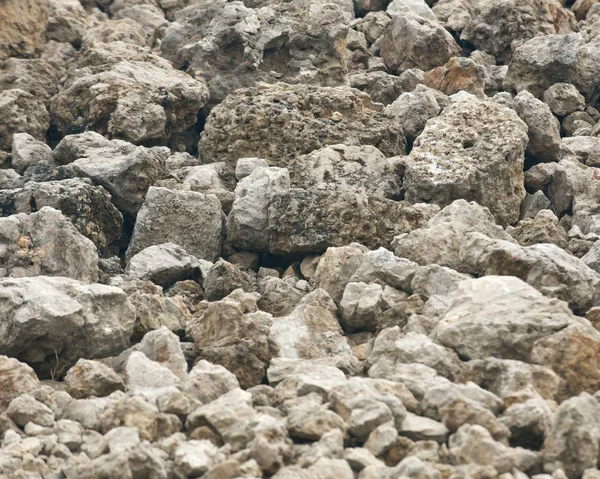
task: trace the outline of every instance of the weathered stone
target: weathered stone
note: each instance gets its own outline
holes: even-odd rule
[[[157,389],[176,387],[181,387],[181,380],[168,368],[150,359],[144,354],[135,350],[128,356],[124,369],[124,374],[128,391],[134,394],[146,392],[155,393]]]
[[[153,245],[164,243],[174,243],[181,247],[188,253],[198,258],[214,261],[220,257],[222,224],[221,215],[221,205],[215,196],[189,191],[175,191],[164,188],[150,187],[146,195],[146,199],[138,214],[127,255],[129,258],[146,248]],[[191,231],[189,225],[196,225]]]
[[[26,133],[17,133],[13,136],[12,149],[12,167],[20,174],[24,174],[29,167],[37,165],[42,165],[52,167],[56,165],[54,161],[50,147]]]
[[[541,209],[534,218],[526,218],[520,221],[516,227],[510,231],[511,236],[517,240],[521,246],[530,246],[535,244],[546,243],[554,244],[560,248],[566,249],[569,239],[567,232],[559,224],[558,218],[549,209]]]
[[[224,394],[239,387],[239,383],[235,375],[222,366],[214,364],[204,360],[199,360],[191,370],[187,380],[184,385],[185,391],[197,399],[203,404],[207,404],[217,399]]]
[[[21,57],[34,57],[39,55],[43,49],[46,27],[48,23],[48,0],[27,0],[23,1],[17,0],[4,1],[0,9],[0,17],[4,19],[2,32],[0,34],[0,61],[12,56]]]
[[[139,279],[151,281],[158,285],[167,286],[183,280],[200,277],[200,267],[197,258],[186,253],[184,249],[177,245],[172,243],[165,243],[147,247],[133,256],[131,258],[126,269],[126,274]]]
[[[176,467],[184,474],[188,477],[198,477],[202,475],[218,463],[221,458],[218,448],[209,441],[205,440],[200,441],[192,440],[180,445],[174,452],[174,459]]]
[[[421,265],[435,264],[448,267],[463,272],[468,272],[462,265],[460,254],[461,247],[470,232],[480,232],[491,238],[496,238],[512,242],[511,236],[495,223],[489,209],[485,208],[474,202],[468,203],[464,200],[456,200],[429,220],[426,225],[407,234],[396,237],[392,243],[392,247],[396,255],[402,258],[407,258]]]
[[[3,252],[0,264],[0,276],[20,277],[45,275],[69,277],[84,282],[92,283],[98,281],[98,253],[93,243],[79,233],[68,218],[63,216],[61,212],[49,207],[44,207],[39,211],[29,215],[22,213],[0,219],[0,242]]]
[[[87,30],[89,20],[85,10],[79,1],[69,0],[49,0],[49,12],[48,27],[46,33],[46,39],[80,46],[83,38]]]
[[[261,297],[257,304],[260,310],[265,311],[275,316],[281,316],[290,314],[304,296],[305,292],[301,291],[286,281],[275,277],[267,277],[258,281],[257,290]]]
[[[41,426],[49,427],[54,425],[55,421],[55,416],[52,410],[42,402],[38,401],[32,396],[28,394],[23,394],[12,400],[7,410],[7,415],[19,426],[24,427],[27,423],[32,422]]]
[[[64,379],[69,394],[76,399],[81,399],[95,396],[100,397],[109,396],[113,391],[124,390],[125,386],[123,380],[113,369],[97,361],[83,359],[79,359],[75,365],[68,371]]]
[[[560,134],[560,124],[548,106],[536,98],[527,91],[522,91],[514,97],[513,107],[523,121],[527,124],[529,141],[527,145],[526,154],[532,156],[535,160],[546,162],[558,161],[561,141]]]
[[[582,111],[585,107],[585,99],[574,85],[567,83],[556,83],[548,88],[544,93],[543,100],[549,106],[553,113],[559,116],[565,116],[577,111]]]
[[[428,120],[440,115],[441,109],[434,94],[426,87],[418,85],[412,93],[406,92],[397,97],[397,99],[386,108],[386,111],[398,118],[402,124],[403,130],[408,140],[412,142],[422,133]]]
[[[47,109],[49,105],[49,100],[59,92],[60,77],[63,72],[63,65],[58,65],[42,59],[29,59],[12,57],[6,60],[0,73],[0,90],[18,89],[27,92],[43,102]]]
[[[177,21],[168,28],[161,44],[162,54],[178,68],[183,68],[194,76],[201,74],[208,82],[212,105],[219,103],[234,90],[264,82],[308,83],[325,86],[344,85],[347,71],[343,50],[346,39],[350,17],[335,3],[317,3],[306,1],[292,2],[273,2],[269,5],[260,5],[255,9],[242,5],[218,1],[191,6],[177,14]]]
[[[340,323],[343,329],[347,332],[364,331],[375,331],[381,318],[382,313],[380,303],[383,290],[381,286],[377,284],[368,284],[360,282],[350,282],[346,287],[340,305],[340,312],[341,314]]]
[[[453,57],[460,56],[461,50],[450,33],[434,20],[425,18],[415,15],[411,13],[395,15],[387,26],[381,38],[381,47],[380,54],[391,71],[398,74],[410,68],[419,68],[426,71],[444,64]]]
[[[443,207],[460,198],[476,201],[482,205],[488,207],[500,224],[506,225],[518,221],[520,204],[525,195],[523,180],[524,151],[527,144],[527,127],[512,110],[492,102],[475,100],[455,103],[446,108],[438,118],[429,121],[410,154],[406,166],[404,185],[407,200],[411,202],[431,201]]]
[[[453,95],[459,92],[464,91],[479,97],[484,97],[484,91],[488,74],[485,68],[470,58],[458,57],[454,57],[444,65],[436,68],[427,74],[424,81],[427,86],[438,90],[447,95]]]
[[[314,282],[316,287],[325,290],[336,303],[340,303],[346,286],[362,262],[365,253],[369,250],[356,242],[349,245],[340,247],[329,247],[321,257],[315,273]]]
[[[38,102],[34,96],[20,89],[9,89],[0,93],[0,116],[4,119],[0,128],[0,161],[5,162],[1,151],[10,152],[13,141],[13,135],[16,133],[27,133],[37,140],[44,140],[47,131],[49,127],[49,115],[43,103]]]
[[[4,356],[0,356],[0,385],[2,386],[0,390],[0,411],[4,412],[12,400],[18,396],[32,391],[40,387],[40,383],[34,371],[27,365],[18,361],[17,359]]]
[[[211,111],[198,144],[199,157],[205,164],[223,160],[233,168],[239,158],[254,157],[266,159],[270,166],[286,166],[297,157],[328,145],[343,144],[349,146],[372,145],[377,147],[387,158],[404,153],[406,144],[401,124],[394,118],[384,112],[380,111],[381,107],[373,103],[368,95],[348,87],[320,87],[280,83],[273,85],[261,85],[236,91]]]
[[[251,276],[227,261],[219,259],[211,269],[206,276],[203,283],[206,299],[210,301],[220,300],[227,296],[236,290],[240,289],[248,293],[253,292],[255,288]]]

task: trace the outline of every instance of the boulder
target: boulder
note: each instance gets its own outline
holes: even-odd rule
[[[40,211],[28,215],[23,213],[0,218],[0,242],[3,252],[0,262],[0,276],[9,277],[40,276],[40,275],[69,277],[83,282],[92,283],[98,281],[98,253],[92,241],[82,236],[68,219],[61,212],[50,207],[43,207]]]
[[[404,180],[405,198],[411,202],[434,202],[443,207],[460,198],[477,202],[483,206],[488,207],[498,222],[503,225],[514,223],[518,220],[520,203],[525,196],[523,181],[524,152],[527,145],[527,126],[512,110],[493,102],[472,99],[465,102],[454,103],[444,109],[440,117],[430,120],[416,142],[407,160]]]
[[[215,196],[189,191],[177,190],[170,190],[166,188],[150,187],[146,195],[145,201],[138,213],[131,240],[127,253],[128,259],[150,246],[165,243],[173,243],[181,247],[189,254],[201,259],[216,261],[220,255],[221,245],[222,213],[221,204]],[[190,230],[190,225],[196,226]]]
[[[273,85],[262,84],[254,87],[237,90],[211,111],[198,144],[199,158],[205,163],[224,161],[234,169],[238,158],[256,157],[265,159],[270,166],[285,167],[297,157],[328,145],[343,144],[350,146],[373,145],[387,157],[404,154],[406,143],[400,122],[382,110],[381,106],[373,103],[368,94],[348,87],[320,87],[301,84],[295,85],[278,83]]]
[[[1,279],[0,284],[2,295],[3,326],[0,336],[0,354],[7,354],[31,365],[43,377],[61,377],[80,358],[92,359],[118,354],[128,346],[135,319],[135,311],[124,292],[118,288],[97,284],[86,285],[70,278],[37,276],[32,278]]]

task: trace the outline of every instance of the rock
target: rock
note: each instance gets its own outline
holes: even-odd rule
[[[450,432],[449,431],[444,424],[438,422],[428,418],[419,416],[408,412],[407,415],[402,424],[399,430],[399,434],[415,441],[432,440],[441,443],[445,443]]]
[[[6,414],[19,426],[24,427],[27,423],[32,422],[41,426],[52,427],[55,422],[55,416],[53,412],[48,406],[37,400],[32,396],[28,394],[22,394],[11,401]]]
[[[207,274],[203,284],[205,291],[206,300],[213,301],[222,299],[238,289],[240,289],[248,293],[253,292],[255,288],[251,276],[225,260],[219,259]]]
[[[138,214],[127,255],[129,259],[147,247],[163,243],[174,243],[182,248],[189,254],[201,259],[216,261],[220,255],[222,222],[221,217],[221,205],[215,196],[188,191],[175,191],[164,188],[150,187],[145,200]],[[190,232],[189,224],[203,225],[201,227]]]
[[[139,340],[147,333],[163,326],[172,331],[183,332],[187,323],[191,318],[191,314],[182,300],[178,298],[165,297],[162,288],[150,282],[119,275],[110,277],[108,282],[111,286],[115,286],[125,291],[129,300],[135,309],[135,322],[133,332],[133,339]]]
[[[406,163],[404,187],[409,202],[431,201],[443,207],[460,198],[476,201],[489,208],[499,223],[505,225],[516,222],[519,217],[519,206],[524,197],[523,178],[524,151],[527,144],[527,127],[512,110],[492,102],[471,100],[450,105],[442,112],[441,116],[429,122],[413,148]],[[494,118],[493,128],[486,118]]]
[[[156,284],[166,287],[180,281],[193,278],[199,279],[201,274],[199,264],[197,258],[186,253],[184,249],[173,243],[165,243],[147,247],[138,253],[132,256],[126,269],[126,274],[139,279],[152,281]]]
[[[182,380],[187,380],[188,365],[181,347],[180,341],[178,336],[164,326],[160,328],[146,333],[139,345],[138,350],[151,360],[167,368],[179,378]]]
[[[133,307],[122,290],[114,287],[95,284],[87,285],[68,278],[39,276],[34,278],[1,279],[4,317],[13,319],[6,323],[0,342],[0,354],[7,354],[31,365],[44,377],[61,377],[79,358],[97,358],[118,354],[128,346],[135,318]],[[73,342],[72,337],[82,338]]]
[[[410,288],[414,293],[426,298],[436,295],[445,295],[455,291],[459,283],[472,277],[459,273],[449,268],[435,264],[431,264],[426,266],[418,268],[412,280]]]
[[[428,19],[415,15],[411,13],[395,15],[387,26],[381,38],[381,47],[380,54],[389,70],[397,74],[411,68],[419,68],[426,71],[445,64],[451,57],[461,56],[461,50],[451,35],[434,19]]]
[[[80,56],[79,61],[70,65],[64,87],[58,95],[53,98],[51,106],[52,125],[56,133],[61,136],[84,131],[95,131],[110,138],[119,139],[136,144],[152,141],[169,142],[196,122],[196,114],[207,102],[209,97],[208,90],[204,84],[175,69],[166,61],[157,56],[147,53],[143,55],[135,54],[135,48],[130,48],[125,55],[104,56],[99,54],[103,47],[94,44],[86,49],[90,57]],[[115,21],[129,23],[141,32],[140,40],[145,44],[144,31],[134,22],[128,19]],[[103,33],[90,31],[88,35]]]
[[[125,386],[122,378],[111,368],[97,361],[84,359],[79,359],[75,365],[68,371],[64,379],[69,394],[76,399],[81,399],[95,396],[100,397],[108,396],[115,391],[124,390]]]
[[[498,473],[508,472],[515,468],[526,471],[541,466],[541,454],[521,448],[511,448],[493,440],[488,431],[479,425],[463,425],[449,440],[449,453],[455,463],[466,464],[473,462],[484,465],[492,465]]]
[[[127,386],[127,390],[135,394],[144,392],[155,393],[157,389],[176,387],[180,387],[181,383],[180,379],[169,369],[150,359],[144,354],[140,352],[134,351],[129,356],[126,363],[124,372]]]
[[[530,246],[535,244],[546,243],[554,244],[562,249],[566,249],[569,239],[567,233],[561,225],[560,227],[558,218],[549,209],[541,209],[534,218],[526,218],[520,221],[516,227],[510,231],[511,236],[518,241],[521,246]]]
[[[209,441],[205,440],[191,440],[179,446],[174,452],[174,459],[176,467],[184,474],[188,477],[198,477],[202,475],[218,463],[221,458],[218,448]]]
[[[541,98],[545,90],[557,83],[569,83],[574,85],[588,101],[596,96],[597,82],[597,60],[598,48],[592,43],[587,43],[579,32],[563,35],[549,35],[534,37],[515,49],[511,58],[507,74],[503,84],[505,91],[516,91],[529,90],[536,98]]]
[[[0,9],[0,16],[6,20],[5,27],[0,35],[0,61],[13,56],[20,57],[36,57],[42,52],[46,28],[48,21],[48,0],[39,1],[27,0],[23,2],[15,0],[5,1]]]
[[[0,205],[3,217],[19,213],[32,213],[44,207],[51,207],[57,210],[69,218],[80,234],[92,240],[102,257],[109,255],[116,242],[120,239],[123,220],[122,214],[112,205],[110,195],[103,187],[93,186],[89,180],[75,179],[69,179],[42,183],[30,182],[23,186],[15,184],[19,189],[4,190],[0,192]]]
[[[237,378],[223,366],[217,365],[204,360],[199,360],[191,370],[187,380],[184,385],[185,391],[197,399],[203,404],[207,404],[217,399],[228,392],[240,387]]]
[[[12,167],[20,174],[24,174],[29,167],[38,165],[42,165],[52,167],[56,165],[52,155],[52,151],[49,146],[42,142],[37,140],[27,133],[17,133],[13,136],[12,151]]]
[[[265,159],[270,166],[286,166],[297,157],[328,145],[341,144],[348,146],[372,145],[379,149],[387,158],[404,153],[406,145],[401,125],[396,119],[381,111],[381,107],[373,103],[368,95],[348,87],[318,87],[300,84],[296,85],[279,83],[274,85],[260,85],[250,88],[237,90],[211,111],[198,144],[199,156],[203,163],[224,161],[234,169],[238,158],[256,157]]]
[[[162,10],[152,5],[131,5],[133,6],[123,8],[116,13],[112,18],[119,19],[128,18],[136,22],[144,30],[147,45],[153,46],[158,39],[164,35],[164,31],[169,25]]]
[[[146,36],[140,25],[130,19],[115,20],[117,19],[102,22],[87,31],[83,38],[82,47],[92,47],[95,45],[103,43],[108,44],[117,41],[142,47],[148,46],[148,41]]]
[[[259,158],[240,158],[237,162],[235,170],[235,175],[237,180],[240,181],[250,175],[255,169],[259,167],[268,168],[268,164],[265,159]]]
[[[343,329],[348,332],[363,331],[375,331],[381,318],[382,313],[380,303],[383,290],[381,286],[377,284],[368,284],[360,282],[350,282],[346,287],[340,305],[340,312],[341,314],[340,323]]]
[[[168,28],[161,44],[161,53],[178,68],[183,68],[194,76],[200,73],[207,78],[212,104],[220,103],[232,91],[244,87],[250,87],[260,82],[284,81],[290,83],[307,83],[326,86],[344,85],[347,73],[346,63],[342,53],[346,39],[350,17],[334,2],[327,4],[301,1],[292,3],[276,2],[254,9],[240,4],[230,5],[225,2],[215,2],[189,7],[177,15],[177,21]],[[226,55],[219,61],[215,61],[215,54],[226,51]],[[306,43],[307,35],[312,39]]]
[[[46,36],[46,40],[54,40],[58,42],[68,43],[79,46],[88,28],[88,17],[85,10],[79,1],[67,0],[49,0],[49,13],[48,26]]]
[[[306,440],[317,441],[328,432],[336,429],[345,432],[348,427],[341,417],[333,411],[329,410],[326,405],[323,405],[323,400],[316,392],[299,398],[289,408],[287,419],[287,425],[290,437],[302,440]]]
[[[257,304],[260,310],[265,311],[275,316],[282,316],[290,314],[304,296],[304,292],[291,285],[287,281],[274,277],[267,277],[258,281],[257,292],[262,296]]]
[[[527,91],[522,91],[514,98],[513,107],[523,121],[527,124],[528,128],[529,143],[527,145],[526,153],[538,161],[549,162],[558,161],[561,141],[560,134],[560,124],[546,104],[535,98],[532,94]]]
[[[118,140],[109,141],[94,132],[89,132],[79,135],[70,135],[64,138],[55,149],[54,154],[56,160],[61,164],[68,164],[77,176],[90,178],[94,183],[103,186],[112,196],[112,200],[117,208],[127,217],[134,218],[143,203],[148,188],[157,180],[165,176],[165,161],[169,154],[166,148],[158,147],[150,148],[140,147]]]
[[[556,412],[552,426],[544,443],[543,451],[545,467],[549,472],[562,467],[568,477],[579,477],[586,469],[596,467],[597,463],[600,429],[598,421],[598,415],[599,403],[589,394],[584,393],[578,396],[568,399],[561,404]],[[575,452],[570,445],[574,443],[582,444]]]
[[[416,138],[420,135],[425,127],[427,121],[439,115],[441,110],[434,94],[426,87],[418,85],[412,93],[406,92],[402,94],[386,108],[386,111],[398,118],[402,125],[404,133],[410,142],[414,142]]]
[[[34,58],[30,59],[13,57],[6,60],[0,73],[0,89],[5,90],[18,89],[30,94],[42,101],[47,109],[48,108],[50,99],[59,92],[60,77],[64,71],[64,66],[60,65],[41,59]]]
[[[348,356],[352,355],[350,347],[343,336],[341,328],[336,317],[337,308],[328,294],[323,290],[317,289],[303,298],[291,314],[274,320],[270,330],[270,336],[279,349],[279,356],[286,358],[303,358],[308,359],[339,355]]]
[[[460,39],[472,43],[477,49],[482,50],[494,56],[497,60],[502,62],[510,60],[515,47],[532,38],[542,35],[571,33],[575,28],[575,20],[572,13],[555,0],[544,0],[538,4],[520,3],[514,0],[498,3],[491,0],[487,0],[476,4],[469,24],[462,30]]]
[[[484,92],[488,78],[488,73],[485,68],[470,58],[454,57],[449,60],[445,65],[437,67],[427,74],[424,81],[428,87],[438,90],[447,95],[453,95],[459,92],[464,91],[481,98],[484,97]]]
[[[69,220],[61,212],[49,207],[43,207],[39,212],[30,214],[19,214],[0,219],[0,241],[3,251],[0,276],[20,277],[44,275],[51,276],[63,276],[90,283],[98,281],[98,255],[94,244],[80,234]]]
[[[43,140],[49,127],[49,115],[44,105],[36,100],[34,96],[20,89],[9,89],[0,93],[0,116],[5,118],[0,129],[0,161],[4,162],[5,157],[2,159],[2,149],[6,152],[11,151],[14,133],[27,133],[37,140]]]
[[[0,399],[0,411],[4,412],[12,400],[18,396],[30,392],[39,388],[41,384],[32,368],[25,364],[20,362],[16,359],[5,356],[0,356],[0,380],[1,390]]]
[[[522,402],[516,402],[510,405],[504,412],[500,420],[502,424],[510,429],[510,433],[511,445],[536,450],[541,447],[548,432],[553,418],[553,411],[547,402],[533,390],[523,390],[511,397],[507,398],[507,402],[522,399]],[[517,396],[523,392],[522,398]]]
[[[461,246],[466,240],[469,233],[479,232],[491,238],[496,238],[508,241],[513,241],[511,236],[502,230],[500,226],[496,225],[489,209],[485,208],[474,202],[468,203],[464,200],[456,200],[429,220],[426,225],[407,234],[396,237],[392,243],[392,247],[396,256],[408,259],[422,265],[435,264],[463,272],[468,272],[467,268],[463,267],[460,255]]]
[[[413,90],[415,85],[409,83],[407,79],[408,75],[400,76],[391,75],[383,71],[374,71],[370,72],[358,71],[349,76],[350,86],[366,93],[370,96],[373,101],[388,105],[398,98],[402,93]],[[390,20],[388,16],[384,14],[385,19]],[[382,35],[379,31],[377,36]],[[406,71],[411,73],[411,70]]]
[[[544,93],[543,97],[544,101],[550,108],[555,115],[560,116],[565,116],[578,111],[582,111],[585,107],[585,99],[574,85],[567,83],[556,83],[548,88]]]
[[[461,249],[461,256],[464,267],[471,273],[478,276],[491,275],[508,275],[518,277],[548,296],[565,300],[575,312],[584,312],[597,304],[596,292],[600,279],[598,274],[586,266],[584,262],[553,244],[543,243],[530,246],[523,246],[497,239],[491,239],[479,233],[474,233],[468,236]]]
[[[197,316],[187,325],[186,332],[194,341],[197,354],[199,358],[224,366],[235,375],[243,388],[251,387],[261,383],[265,375],[270,359],[277,354],[277,345],[269,336],[272,319],[270,315],[256,310],[256,295],[236,291],[229,297],[217,302],[202,302],[199,306]]]
[[[346,286],[362,262],[365,253],[368,251],[367,248],[357,243],[352,243],[347,246],[328,248],[319,261],[314,278],[315,288],[324,289],[337,304],[341,301]]]

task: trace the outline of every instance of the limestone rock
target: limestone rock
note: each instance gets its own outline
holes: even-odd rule
[[[3,317],[12,319],[4,322],[0,342],[0,352],[14,357],[33,366],[43,377],[62,376],[79,358],[97,358],[118,354],[128,346],[135,318],[133,307],[122,290],[114,287],[96,284],[86,285],[68,278],[38,276],[33,278],[4,279],[0,281],[3,298]],[[73,342],[74,337],[80,338]]]
[[[74,398],[79,399],[96,396],[100,397],[109,396],[113,391],[124,390],[125,386],[122,378],[113,370],[109,367],[97,361],[85,359],[79,359],[75,365],[68,371],[64,379],[69,394]]]
[[[146,199],[138,214],[127,255],[129,259],[147,247],[163,243],[174,243],[182,248],[188,253],[198,258],[214,261],[220,256],[222,223],[221,216],[221,205],[215,196],[189,191],[175,191],[164,188],[150,187],[146,195]],[[190,229],[189,225],[196,225],[195,229]]]
[[[470,58],[454,57],[449,60],[445,65],[435,68],[425,76],[425,83],[428,87],[433,88],[447,95],[453,95],[462,91],[472,94],[478,97],[483,97],[485,88],[490,81],[489,74],[485,68]]]
[[[585,107],[585,99],[574,85],[567,83],[556,83],[548,88],[544,93],[543,100],[550,108],[555,115],[561,116],[565,116],[577,111],[582,111]]]
[[[20,89],[9,89],[0,93],[0,115],[4,120],[0,129],[0,154],[2,156],[2,150],[9,152],[12,146],[14,133],[27,133],[37,140],[43,140],[49,128],[49,115],[44,105],[36,100],[34,96]],[[4,159],[0,156],[0,159],[3,163]]]
[[[23,57],[34,57],[39,55],[43,49],[44,35],[48,21],[48,0],[28,0],[22,1],[16,0],[5,1],[0,8],[0,17],[4,18],[2,33],[0,33],[0,61],[12,56]]]
[[[406,144],[401,124],[375,104],[366,93],[347,87],[317,87],[303,84],[295,85],[278,83],[273,85],[260,85],[250,88],[237,90],[211,111],[198,144],[199,157],[205,164],[223,160],[233,168],[239,158],[256,157],[266,159],[270,166],[285,166],[297,157],[328,145],[341,144],[348,146],[371,145],[377,147],[387,158],[404,153]]]
[[[0,397],[0,411],[4,412],[12,400],[18,396],[32,391],[40,387],[40,383],[34,371],[26,364],[20,362],[16,359],[5,356],[0,356],[0,385],[2,386]]]
[[[186,253],[184,249],[177,245],[172,243],[165,243],[148,247],[131,257],[125,273],[139,279],[151,281],[158,285],[167,286],[183,280],[200,277],[200,267],[197,258]]]
[[[17,133],[13,136],[12,151],[12,167],[20,174],[24,174],[30,166],[43,165],[50,167],[55,166],[51,148],[44,143],[37,140],[27,133]]]
[[[412,142],[421,134],[428,120],[439,115],[441,110],[434,94],[427,88],[420,85],[411,93],[407,92],[403,93],[392,103],[385,110],[397,117],[401,121],[404,132],[408,140]]]
[[[0,262],[0,276],[18,277],[43,275],[69,277],[84,282],[92,283],[98,281],[98,253],[93,243],[79,233],[70,221],[61,212],[49,207],[44,207],[39,211],[29,215],[22,213],[0,219],[0,242],[3,246],[2,260]]]
[[[495,103],[473,99],[465,102],[455,103],[446,108],[439,117],[429,121],[410,154],[406,166],[404,185],[407,200],[416,203],[422,201],[436,203],[443,207],[460,198],[478,202],[483,206],[488,207],[499,223],[505,225],[518,221],[520,203],[524,197],[523,178],[524,151],[527,145],[527,127],[512,110]]]

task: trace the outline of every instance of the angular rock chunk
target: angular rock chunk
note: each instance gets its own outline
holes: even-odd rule
[[[118,288],[97,284],[86,285],[69,278],[40,276],[32,278],[2,279],[0,285],[2,298],[1,305],[3,319],[0,330],[0,354],[7,354],[29,364],[44,377],[61,377],[79,358],[96,358],[117,355],[128,346],[135,319],[135,311],[124,292]]]
[[[111,202],[111,195],[102,186],[93,186],[90,180],[84,179],[69,179],[60,181],[52,181],[43,183],[29,182],[23,188],[0,191],[0,206],[3,217],[19,213],[32,213],[44,207],[50,207],[60,211],[64,215],[68,217],[80,233],[92,241],[98,249],[100,255],[104,257],[109,255],[111,248],[120,237],[123,220],[123,216]]]
[[[525,196],[523,181],[524,152],[528,142],[526,125],[512,110],[495,103],[473,99],[465,102],[455,103],[447,107],[440,116],[428,122],[408,158],[404,180],[405,198],[411,202],[434,202],[443,207],[460,198],[476,201],[483,206],[488,207],[499,223],[505,225],[516,222],[519,218],[520,203]]]
[[[491,238],[496,238],[508,241],[513,241],[510,235],[505,232],[501,227],[495,224],[494,219],[489,210],[474,202],[468,203],[464,200],[456,200],[429,220],[426,225],[407,234],[396,237],[392,243],[392,247],[396,255],[402,258],[407,258],[421,265],[435,264],[448,267],[458,271],[468,272],[462,265],[460,255],[462,245],[466,240],[468,234],[472,232],[480,232]]]
[[[585,107],[585,99],[574,85],[567,83],[556,83],[548,88],[544,93],[543,98],[544,102],[548,105],[554,114],[560,116],[565,116],[577,111],[582,111]]]
[[[127,55],[102,56],[94,47],[90,47],[90,52],[97,63],[91,68],[84,63],[91,60],[83,56],[80,62],[70,66],[64,89],[53,98],[51,106],[52,124],[56,131],[61,136],[88,130],[95,131],[110,138],[121,139],[137,144],[150,141],[170,142],[176,135],[184,131],[195,123],[198,111],[207,103],[209,97],[208,90],[204,84],[175,69],[166,61],[150,54],[140,55],[131,54]],[[139,28],[135,22],[128,20]],[[92,95],[90,91],[98,92]]]
[[[79,359],[75,365],[67,373],[64,379],[67,388],[67,392],[73,397],[77,399],[85,398],[95,396],[100,397],[109,396],[112,392],[125,389],[125,385],[123,379],[111,368],[97,361],[85,359]]]
[[[127,255],[129,259],[147,247],[163,243],[174,243],[182,248],[188,253],[200,259],[215,261],[219,258],[221,247],[222,213],[221,204],[215,196],[189,191],[178,191],[155,187],[150,187],[146,195],[145,201],[138,214]]]
[[[558,0],[543,0],[539,2],[521,2],[517,0],[507,0],[500,2],[492,0],[485,0],[475,5],[471,21],[461,33],[461,40],[467,41],[473,44],[476,48],[492,55],[499,61],[504,62],[509,61],[514,47],[536,36],[554,34],[566,34],[574,31],[575,19],[572,13],[561,5]]]
[[[526,153],[538,161],[547,162],[558,161],[559,157],[561,140],[560,133],[560,124],[548,106],[536,98],[527,91],[522,91],[514,98],[513,107],[523,121],[527,124],[529,141],[527,145]]]
[[[535,37],[516,48],[513,53],[503,85],[505,90],[509,91],[513,90],[518,91],[527,90],[540,99],[543,95],[544,91],[556,83],[572,83],[588,101],[596,97],[598,88],[600,84],[600,51],[594,41],[588,44],[580,32],[566,35],[548,35]]]
[[[547,209],[541,209],[534,218],[524,218],[519,223],[510,233],[522,246],[528,246],[543,243],[549,243],[554,244],[560,248],[566,249],[568,244],[569,238],[567,233],[564,228],[560,225],[558,219],[553,212]]]
[[[190,7],[178,13],[176,22],[168,28],[161,43],[162,54],[178,68],[182,68],[194,75],[201,73],[208,81],[212,105],[216,105],[234,90],[264,82],[284,81],[290,83],[307,83],[325,86],[343,85],[346,81],[347,69],[343,54],[350,17],[335,2],[321,3],[302,0],[295,2],[270,2],[255,9],[239,4],[232,5],[226,2],[208,2]]]
[[[27,92],[43,102],[47,109],[49,105],[49,100],[58,93],[59,89],[61,74],[64,73],[63,66],[52,63],[43,59],[31,59],[17,58],[13,57],[5,61],[2,70],[0,70],[0,90],[18,89]]]
[[[2,247],[2,255],[0,259],[0,276],[10,277],[36,276],[40,275],[69,277],[84,282],[92,283],[98,281],[98,253],[93,243],[78,232],[69,219],[59,211],[49,207],[44,207],[40,211],[30,214],[19,214],[0,219],[0,243]]]
[[[404,154],[406,143],[400,122],[374,105],[367,94],[348,87],[318,87],[300,84],[296,85],[280,83],[274,85],[262,85],[236,91],[211,111],[198,144],[199,157],[205,164],[224,160],[233,169],[239,158],[256,157],[266,159],[270,166],[286,166],[297,157],[328,145],[343,144],[349,146],[374,145],[387,157]]]
[[[420,17],[411,13],[393,15],[392,21],[387,25],[381,39],[381,47],[380,54],[389,69],[393,72],[398,74],[410,68],[419,68],[426,71],[445,64],[453,57],[461,56],[462,52],[451,34],[442,27],[437,21]]]
[[[22,394],[30,392],[40,387],[40,383],[35,373],[31,367],[21,362],[16,359],[5,356],[0,356],[0,414],[4,412],[12,400]]]
[[[200,279],[200,267],[197,258],[186,253],[184,249],[177,245],[172,243],[166,243],[147,247],[132,257],[126,269],[126,274],[139,279],[151,281],[162,286],[168,286],[177,282],[195,277]]]
[[[503,275],[516,276],[529,284],[547,296],[565,300],[575,312],[582,313],[599,304],[598,289],[600,285],[600,275],[588,267],[583,261],[552,244],[543,243],[530,246],[522,246],[498,239],[491,239],[479,233],[473,233],[467,237],[461,248],[462,263],[465,269],[472,274],[480,276],[489,275]]]
[[[12,151],[12,167],[20,174],[24,174],[30,166],[43,165],[47,167],[51,167],[56,166],[52,155],[52,151],[49,146],[42,142],[37,140],[27,133],[17,133],[13,136]]]
[[[48,0],[7,0],[0,5],[0,16],[3,20],[3,27],[0,33],[0,62],[12,56],[21,57],[34,57],[40,54],[44,46],[46,27],[48,23]]]
[[[392,103],[385,109],[400,120],[407,139],[412,142],[421,134],[428,120],[439,115],[441,111],[441,108],[437,101],[435,96],[429,88],[419,85],[412,93],[404,92]]]

